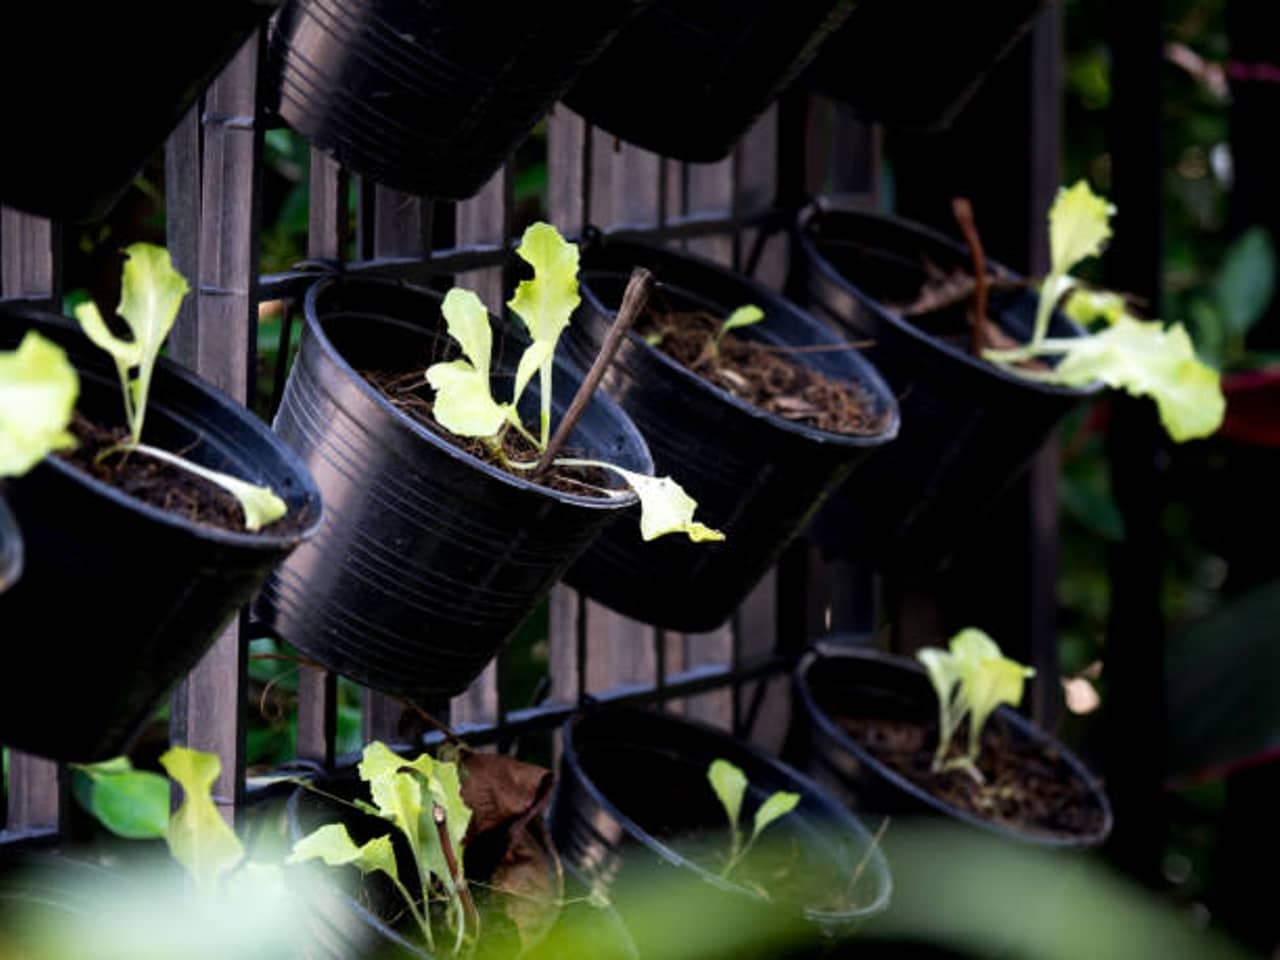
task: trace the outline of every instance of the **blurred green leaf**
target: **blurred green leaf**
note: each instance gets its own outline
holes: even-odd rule
[[[1228,249],[1214,284],[1214,296],[1229,332],[1241,338],[1252,329],[1264,314],[1274,295],[1276,278],[1275,248],[1268,233],[1263,227],[1255,226],[1244,232]]]
[[[163,837],[168,823],[170,804],[170,788],[167,778],[152,772],[135,770],[127,758],[119,757],[95,764],[72,766],[73,792],[78,802],[114,834],[129,839],[155,839]]]

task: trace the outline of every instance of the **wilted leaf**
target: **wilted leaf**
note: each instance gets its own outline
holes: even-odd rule
[[[255,531],[287,514],[287,504],[268,487],[252,484],[221,472],[212,470],[161,449],[142,444],[136,444],[131,449],[171,464],[203,478],[227,491],[237,500],[244,514],[246,530]]]
[[[504,754],[470,752],[462,760],[461,798],[472,814],[470,837],[506,826],[528,814],[545,801],[550,785],[551,771]]]
[[[79,391],[78,375],[61,348],[34,331],[29,331],[15,351],[0,352],[0,477],[22,475],[32,468],[50,451],[75,446],[75,439],[67,432]]]
[[[232,829],[222,817],[212,799],[211,791],[222,765],[217,755],[181,747],[171,747],[159,760],[171,778],[183,788],[183,801],[165,831],[169,848],[175,860],[186,868],[201,887],[212,888],[221,876],[235,866],[244,856],[243,847]]]

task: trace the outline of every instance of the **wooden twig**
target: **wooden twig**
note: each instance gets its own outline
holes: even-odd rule
[[[984,336],[987,321],[988,281],[984,253],[970,201],[962,196],[952,199],[952,211],[969,249],[972,261],[974,284],[973,318],[971,324],[971,352],[974,357],[981,357],[986,344]]]
[[[655,281],[652,273],[644,268],[635,268],[624,293],[621,305],[597,355],[574,397],[568,410],[556,429],[532,474],[535,479],[549,467],[561,450],[585,409],[626,334],[645,308]]]
[[[455,888],[462,903],[466,919],[465,922],[470,925],[475,935],[479,936],[480,922],[479,915],[469,890],[465,876],[460,867],[448,833],[447,815],[445,810],[439,803],[433,803],[432,813],[443,854]]]

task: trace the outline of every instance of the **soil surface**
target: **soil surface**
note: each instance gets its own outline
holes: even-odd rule
[[[76,412],[70,430],[79,442],[77,448],[57,454],[60,458],[99,480],[135,498],[195,523],[232,532],[245,533],[243,511],[235,497],[217,485],[194,474],[140,453],[113,453],[97,461],[101,452],[128,440],[128,433],[122,428],[106,429]],[[302,520],[297,511],[291,511],[281,519],[254,532],[278,534],[301,528]],[[181,456],[190,454],[186,449],[171,452]]]
[[[983,743],[977,764],[986,782],[980,783],[962,769],[933,773],[930,768],[937,743],[937,723],[923,724],[909,720],[860,717],[836,717],[838,724],[859,744],[900,775],[941,800],[971,814],[1019,832],[1077,836],[1095,835],[1103,826],[1103,812],[1095,802],[1088,785],[1072,773],[1055,750],[1013,737],[998,717],[991,718],[983,732]],[[953,744],[952,755],[961,756],[968,732],[964,726]]]
[[[510,475],[531,481],[531,471],[511,468],[480,439],[455,435],[440,425],[433,416],[433,390],[425,379],[423,366],[405,371],[361,370],[360,374],[396,408],[455,446]],[[595,498],[605,498],[611,495],[607,491],[622,490],[624,486],[612,472],[596,467],[589,468],[552,466],[534,482],[561,492]],[[509,429],[503,432],[502,442],[503,454],[509,461],[532,462],[539,458],[539,449],[516,430]],[[590,458],[591,454],[566,447],[559,456],[567,458]]]
[[[872,397],[857,384],[833,379],[788,359],[786,349],[738,338],[731,332],[721,340],[717,356],[715,337],[723,320],[705,311],[661,313],[650,311],[637,326],[639,335],[690,370],[729,393],[769,413],[825,431],[857,435],[873,435],[882,430],[886,414],[876,410]]]

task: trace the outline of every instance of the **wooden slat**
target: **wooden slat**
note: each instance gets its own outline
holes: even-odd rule
[[[195,341],[196,370],[200,375],[244,404],[250,400],[256,323],[254,289],[256,283],[262,149],[257,94],[262,37],[251,38],[207,91],[202,119],[204,133]],[[244,790],[244,692],[246,688],[246,647],[237,623],[228,628],[172,697],[171,734],[173,741],[219,754],[223,769],[213,790],[224,815],[233,819]]]
[[[503,242],[510,236],[513,199],[513,169],[509,163],[495,174],[475,198],[455,205],[456,241],[459,245]],[[489,664],[467,691],[452,701],[450,709],[451,722],[459,723],[492,723],[498,719],[499,703],[499,668],[497,659]],[[492,268],[466,274],[460,281],[468,288],[474,290],[490,311],[500,315],[504,314],[507,285],[505,268]]]
[[[165,180],[166,242],[176,269],[187,278],[199,277],[201,182],[201,117],[203,106],[202,99],[191,108],[168,138],[165,150]],[[197,297],[187,296],[182,302],[167,344],[170,357],[189,367],[195,367],[197,360]]]
[[[53,247],[57,229],[49,221],[7,208],[0,208],[0,296],[55,300],[58,253]],[[6,830],[17,833],[59,829],[63,822],[63,792],[60,785],[60,770],[56,762],[10,750],[6,798]]]
[[[347,178],[337,161],[317,150],[312,150],[310,161],[308,242],[307,251],[310,257],[337,260],[342,257],[342,243],[347,231]],[[298,758],[314,760],[328,767],[332,765],[335,757],[337,698],[336,676],[328,671],[305,666],[300,668],[298,682],[298,721],[297,752]]]

